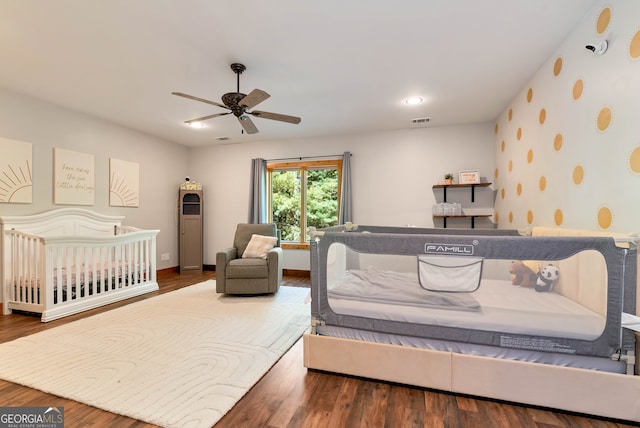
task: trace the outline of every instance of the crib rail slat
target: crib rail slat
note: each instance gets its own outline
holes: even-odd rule
[[[44,270],[44,265],[42,256],[44,243],[41,237],[23,233],[13,230],[5,231],[5,249],[11,257],[6,257],[5,264],[3,285],[7,292],[5,296],[8,301],[4,309],[5,314],[11,307],[29,311],[37,311],[44,307],[43,297],[39,291],[39,281]]]

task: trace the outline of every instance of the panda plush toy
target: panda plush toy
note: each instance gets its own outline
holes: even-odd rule
[[[551,264],[548,264],[539,271],[535,286],[535,290],[539,292],[547,292],[552,290],[555,283],[559,277],[559,271],[557,267]]]

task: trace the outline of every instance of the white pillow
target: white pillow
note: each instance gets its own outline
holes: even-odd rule
[[[267,259],[267,253],[274,247],[277,242],[277,237],[259,235],[257,234],[253,234],[250,241],[247,246],[241,258],[256,258]]]

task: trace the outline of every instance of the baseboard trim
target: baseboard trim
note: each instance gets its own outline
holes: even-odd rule
[[[163,276],[171,274],[174,274],[179,272],[179,267],[177,266],[173,266],[175,267],[171,267],[163,269],[157,270],[156,273],[157,277]]]
[[[310,271],[306,270],[305,270],[284,269],[283,270],[283,275],[290,276],[302,277],[306,278],[310,278]]]

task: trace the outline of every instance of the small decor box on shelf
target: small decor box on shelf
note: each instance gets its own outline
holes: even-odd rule
[[[479,184],[480,182],[480,176],[479,171],[475,170],[466,170],[464,171],[460,171],[459,174],[459,184]]]

